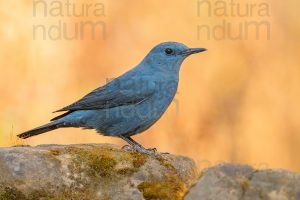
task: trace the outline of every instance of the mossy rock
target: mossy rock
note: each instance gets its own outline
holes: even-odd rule
[[[181,156],[167,155],[151,156],[134,152],[130,152],[122,150],[118,147],[112,145],[104,144],[97,145],[93,144],[85,145],[46,145],[34,147],[20,147],[4,148],[0,149],[0,176],[1,174],[0,200],[13,199],[36,200],[51,199],[58,200],[62,199],[83,200],[103,199],[107,200],[112,199],[130,199],[134,200],[147,199],[181,199],[191,185],[197,177],[196,167],[194,163],[191,159]]]
[[[0,185],[0,200],[19,200],[23,199],[26,200],[26,196],[20,191],[17,188],[8,186]]]

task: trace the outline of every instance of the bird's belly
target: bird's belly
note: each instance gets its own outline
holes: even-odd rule
[[[126,106],[117,107],[105,110],[102,111],[101,118],[96,125],[96,129],[103,134],[106,135],[116,136],[121,135],[126,135],[130,136],[141,132],[147,129],[160,118],[162,110],[158,110],[152,103],[152,105],[148,103],[149,104],[142,104]]]

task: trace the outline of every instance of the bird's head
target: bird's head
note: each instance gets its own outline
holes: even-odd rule
[[[184,59],[193,54],[202,52],[207,50],[204,48],[189,48],[185,45],[180,43],[174,42],[165,42],[159,44],[152,49],[145,58],[143,62],[146,62],[148,66],[150,64],[152,67],[158,69],[156,70],[168,71],[172,70],[173,71],[179,71],[180,66]]]

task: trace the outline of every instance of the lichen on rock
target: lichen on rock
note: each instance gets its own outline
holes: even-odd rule
[[[167,155],[151,156],[134,152],[130,152],[122,150],[116,146],[104,144],[99,145],[91,144],[86,145],[46,145],[34,147],[21,147],[1,148],[0,151],[0,200],[13,199],[35,200],[36,199],[70,199],[75,200],[112,199],[130,199],[134,200],[151,199],[181,199],[187,190],[197,177],[197,172],[195,164],[191,159],[181,156]]]
[[[260,199],[281,200],[300,200],[300,175],[286,170],[264,169],[255,169],[247,165],[231,164],[221,164],[202,171],[199,176],[194,161],[187,157],[168,154],[161,154],[157,156],[151,156],[134,152],[125,151],[114,145],[102,144],[86,144],[82,145],[45,145],[34,147],[25,146],[21,147],[0,148],[0,200],[130,200],[179,200],[183,199],[188,200],[208,199],[217,200],[231,199],[242,200]]]

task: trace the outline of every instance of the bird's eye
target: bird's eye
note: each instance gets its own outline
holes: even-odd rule
[[[166,54],[169,55],[173,54],[174,50],[173,52],[173,49],[169,48],[166,48],[165,51]]]

